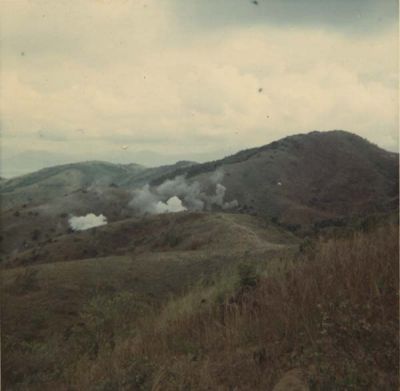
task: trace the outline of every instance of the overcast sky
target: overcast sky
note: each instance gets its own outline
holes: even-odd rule
[[[47,0],[2,0],[1,5],[1,123],[3,154],[7,157],[31,151],[81,159],[98,159],[163,163],[169,159],[191,158],[199,160],[221,156],[241,149],[265,144],[287,135],[317,130],[344,129],[358,134],[387,149],[397,150],[398,146],[398,13],[397,0],[258,0],[258,4],[245,0]]]

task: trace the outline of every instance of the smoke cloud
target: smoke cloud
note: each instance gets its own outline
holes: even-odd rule
[[[187,210],[187,208],[182,205],[182,202],[178,197],[174,196],[175,197],[171,197],[166,203],[159,201],[156,205],[156,213],[174,213]]]
[[[214,207],[218,207],[225,210],[239,206],[236,200],[225,202],[226,187],[219,183],[223,178],[224,174],[220,169],[205,180],[203,185],[197,181],[190,182],[186,180],[185,176],[178,176],[171,180],[167,180],[160,185],[152,188],[148,185],[134,191],[132,201],[128,204],[140,214],[156,214],[177,212],[187,210],[201,211],[202,210],[210,210]]]
[[[85,216],[72,216],[69,220],[69,224],[71,228],[75,231],[81,231],[100,226],[108,224],[107,223],[107,219],[102,213],[98,216],[92,213],[90,213]]]

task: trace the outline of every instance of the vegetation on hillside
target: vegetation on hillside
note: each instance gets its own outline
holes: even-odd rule
[[[398,230],[397,225],[386,225],[353,233],[345,237],[325,237],[319,241],[305,244],[296,256],[285,259],[266,259],[264,263],[254,262],[250,259],[236,267],[235,271],[204,280],[185,293],[160,304],[146,303],[128,292],[100,291],[90,299],[79,314],[79,321],[63,335],[54,334],[40,341],[27,338],[23,341],[3,336],[3,384],[5,390],[180,390],[270,390],[287,370],[297,368],[302,372],[311,390],[380,390],[398,389]],[[16,280],[16,295],[36,288],[36,275],[28,273]]]

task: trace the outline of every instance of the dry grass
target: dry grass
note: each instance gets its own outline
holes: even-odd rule
[[[140,306],[134,296],[115,294],[109,297],[94,297],[80,313],[80,320],[68,336],[51,336],[43,343],[18,341],[4,340],[9,357],[3,363],[4,390],[255,390],[270,390],[285,371],[299,367],[308,379],[311,390],[395,390],[398,384],[398,228],[392,224],[367,233],[356,233],[347,238],[323,239],[314,246],[308,246],[302,256],[284,260],[277,258],[265,263],[261,270],[252,269],[252,263],[240,268],[240,274],[223,274],[216,280],[208,279],[196,285],[187,293],[152,309]],[[24,370],[15,372],[23,364]]]
[[[209,288],[180,302],[186,310],[180,311],[175,304],[167,304],[161,317],[157,314],[139,320],[136,325],[139,332],[135,337],[121,341],[112,351],[100,352],[96,359],[83,358],[69,375],[68,381],[74,389],[123,390],[257,390],[270,390],[284,372],[292,368],[300,368],[305,372],[312,390],[392,390],[398,387],[398,231],[396,226],[388,226],[369,233],[357,233],[348,239],[331,239],[318,243],[314,251],[300,259],[295,267],[282,268],[261,277],[255,287],[238,286],[234,293],[225,294],[225,299],[221,301],[220,295],[211,295]]]

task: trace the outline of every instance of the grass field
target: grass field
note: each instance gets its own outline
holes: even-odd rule
[[[217,389],[260,390],[270,389],[286,371],[297,367],[312,390],[396,389],[398,370],[398,228],[388,224],[367,232],[354,233],[345,238],[326,238],[318,242],[310,242],[296,253],[292,250],[268,250],[230,254],[190,251],[144,254],[135,257],[123,256],[46,264],[3,271],[3,363],[3,387],[7,390],[195,390]]]

